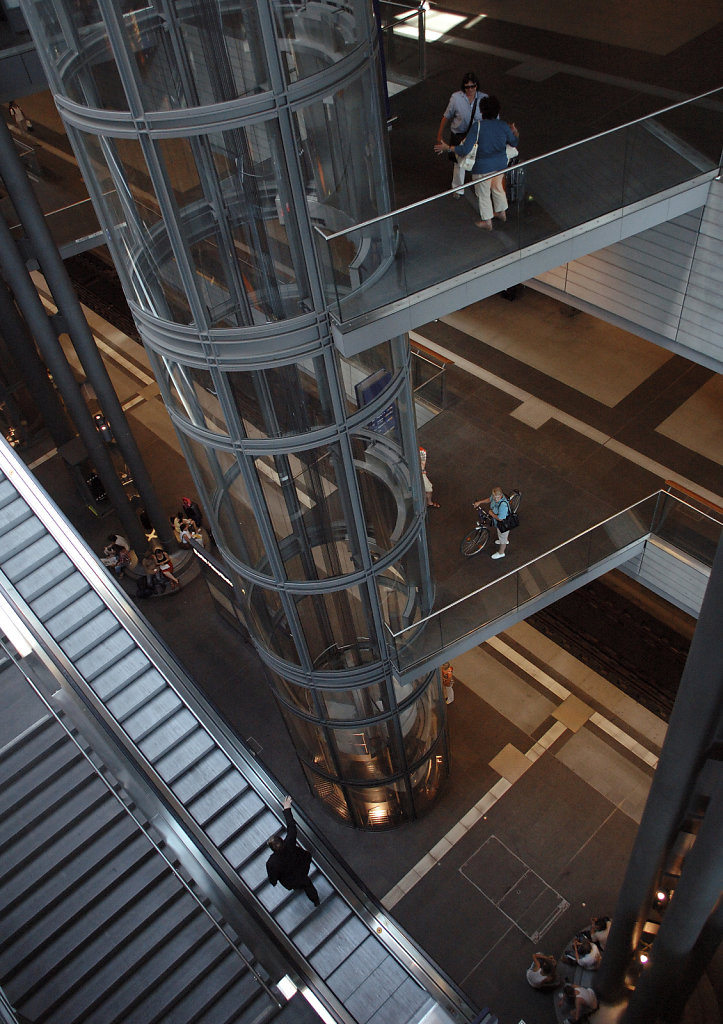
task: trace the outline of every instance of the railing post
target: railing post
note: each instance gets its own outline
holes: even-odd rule
[[[429,8],[428,0],[422,0],[418,13],[418,71],[420,80],[424,80],[426,76],[426,13]]]
[[[670,492],[660,489],[657,494],[657,498],[652,512],[650,524],[650,533],[655,534],[662,523],[665,517],[669,495]]]

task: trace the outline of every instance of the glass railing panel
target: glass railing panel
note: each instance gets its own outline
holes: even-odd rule
[[[646,537],[651,532],[651,526],[659,498],[657,493],[644,499],[635,505],[593,528],[589,533],[589,562],[591,566],[619,552]]]
[[[327,297],[334,305],[335,311],[340,320],[346,321],[404,297],[413,289],[406,282],[407,257],[404,248],[406,242],[401,238],[397,218],[391,215],[386,218],[341,234],[329,241],[329,252],[322,265],[332,274],[333,288],[327,291]]]
[[[439,613],[442,626],[442,639],[446,645],[492,622],[508,613],[516,610],[518,606],[518,582],[515,573],[510,573],[487,587],[471,594],[454,606]]]
[[[65,246],[92,235],[100,235],[101,230],[96,213],[89,199],[72,205],[46,213],[45,220],[55,243],[61,249]],[[101,238],[95,245],[104,244],[105,239]]]
[[[40,191],[40,203],[45,221],[56,245],[61,248],[87,236],[100,233],[100,226],[93,205],[89,199],[69,203],[60,207],[57,206],[57,196]],[[24,236],[24,227],[19,221],[10,225],[13,236],[19,239]],[[15,221],[17,214],[9,219]]]
[[[434,615],[418,624],[390,637],[390,647],[393,643],[397,663],[401,671],[405,671],[415,665],[423,662],[432,657],[443,648],[444,644],[441,619],[438,615]]]
[[[519,229],[518,248],[525,248],[608,214],[621,207],[624,192],[625,148],[625,130],[620,130],[523,164],[520,169],[524,174],[524,190],[522,199],[515,208]]]
[[[327,295],[337,318],[344,323],[393,303],[409,304],[409,296],[499,261],[509,260],[517,252],[604,217],[629,204],[648,199],[717,168],[719,159],[722,89],[709,95],[519,165],[513,172],[522,178],[519,200],[509,207],[506,224],[495,223],[493,232],[481,231],[474,223],[479,216],[472,182],[464,186],[463,201],[455,202],[450,191],[368,223],[349,227],[336,234],[320,233],[320,250],[327,249],[322,261],[327,273]],[[705,129],[704,117],[712,118],[715,130]]]
[[[652,522],[658,511],[660,495],[656,493],[534,560],[517,570],[445,607],[411,629],[398,633],[394,638],[401,671],[405,671],[440,652],[446,646],[539,598],[550,591],[583,574],[595,565],[641,541],[649,534]]]
[[[686,127],[678,124],[680,118],[669,118],[664,114],[630,126],[626,129],[625,176],[625,191],[622,205],[629,205],[682,184],[705,172],[717,168],[720,154],[714,155],[711,151],[710,139],[706,142],[705,150],[698,148],[696,134],[686,132],[680,135],[676,129]],[[718,140],[723,136],[723,125],[719,125],[717,132]]]
[[[661,499],[654,525],[653,532],[661,541],[679,550],[707,566],[712,565],[719,540],[722,526],[720,517],[697,508],[683,500],[668,494],[661,494]]]
[[[589,534],[584,534],[535,560],[518,572],[520,605],[537,598],[558,586],[586,571],[589,565]]]
[[[636,550],[642,551],[642,541],[652,534],[710,568],[713,561],[723,524],[720,519],[666,492],[656,492],[636,504],[534,560],[521,568],[437,611],[426,620],[394,636],[390,643],[396,650],[400,671],[404,672],[434,656],[452,643],[518,609],[629,548],[631,559]]]
[[[438,412],[443,410],[445,403],[445,370],[439,370],[436,375],[414,389],[414,397],[415,401],[420,403],[434,412]]]
[[[382,0],[379,7],[385,62],[387,77],[392,83],[397,82],[410,83],[423,80],[425,71],[424,40],[424,28],[425,12],[417,8]]]
[[[434,412],[439,412],[444,408],[446,399],[446,374],[444,369],[428,360],[413,358],[413,391],[415,402],[419,402]],[[417,426],[421,425],[418,419]]]

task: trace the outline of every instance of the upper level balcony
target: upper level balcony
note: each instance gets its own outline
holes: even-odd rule
[[[451,190],[396,210],[388,215],[330,233],[317,225],[320,255],[325,269],[328,299],[335,321],[335,343],[348,356],[389,337],[410,330],[562,264],[705,205],[710,181],[719,176],[723,135],[723,89],[719,88],[622,126],[519,164],[506,178],[511,203],[505,224],[495,223],[493,232],[477,230],[468,202],[454,202]],[[473,182],[463,189],[464,198],[474,203]]]

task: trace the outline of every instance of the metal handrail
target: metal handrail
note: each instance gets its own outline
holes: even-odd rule
[[[138,615],[129,598],[114,583],[100,562],[89,550],[9,445],[0,437],[0,468],[31,507],[36,515],[123,627],[131,630],[140,649],[204,730],[211,731],[223,752],[249,782],[268,808],[277,814],[285,794],[277,782],[199,693],[189,688],[187,677],[168,649],[143,618]],[[387,913],[354,870],[341,861],[322,833],[312,823],[297,813],[298,834],[345,902],[384,946],[441,1006],[453,1007],[468,1020],[472,1012],[468,999],[408,933]],[[210,851],[203,830],[198,828],[145,755],[135,746],[85,681],[57,648],[53,660],[64,664],[66,679],[74,679],[110,735],[119,741],[127,759],[151,785],[165,811],[220,872],[227,884],[241,884],[229,862],[218,852],[216,861]],[[334,1004],[336,999],[308,960],[301,967],[290,939],[262,904],[253,898],[254,904],[244,904],[305,979],[306,985],[314,984]],[[35,618],[28,608],[23,620],[37,639],[38,631],[32,628]],[[244,903],[238,890],[234,896]]]
[[[718,516],[723,517],[723,506],[721,506],[698,494],[693,490],[675,481],[670,480],[666,480],[665,484],[669,494],[670,489],[678,491],[690,498],[712,510],[718,514]],[[720,524],[723,525],[723,518]],[[678,495],[672,495],[674,498]]]
[[[4,1024],[19,1024],[19,1020],[13,1007],[9,1001],[3,989],[0,987],[0,1021]]]
[[[551,555],[635,509],[644,503],[663,496],[670,498],[715,523],[722,526],[719,520],[661,487],[642,499],[558,544],[520,566],[489,582],[476,590],[470,592],[414,623],[395,633],[387,626],[390,636],[396,641],[412,631],[417,631],[423,626],[453,608],[477,596],[487,590],[497,586],[505,580],[513,577]]]
[[[516,167],[521,168],[574,149],[596,140],[656,118],[671,111],[699,101],[717,93],[723,93],[723,85],[699,95],[663,108],[652,113],[607,130],[597,133],[575,143],[571,143],[543,154],[518,163]],[[328,234],[317,224],[313,224],[315,229],[327,243],[354,231],[359,230],[422,207],[436,201],[440,197],[461,191],[474,186],[475,182],[469,182],[465,185],[445,191],[350,226],[345,229]],[[500,171],[493,171],[478,180],[486,180],[500,174]]]
[[[191,886],[183,876],[131,807],[131,803],[124,800],[119,790],[112,784],[66,724],[63,718],[50,703],[24,668],[22,662],[5,645],[1,645],[48,712],[63,730],[112,796],[122,807],[155,850],[163,859],[176,878],[228,944],[240,958],[259,984],[280,1009],[286,1004],[261,976],[241,950],[236,942],[226,933],[221,925]]]

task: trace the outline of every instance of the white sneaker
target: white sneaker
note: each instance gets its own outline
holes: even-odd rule
[[[504,558],[506,553],[498,551],[491,555],[492,560],[493,559],[497,559]]]

